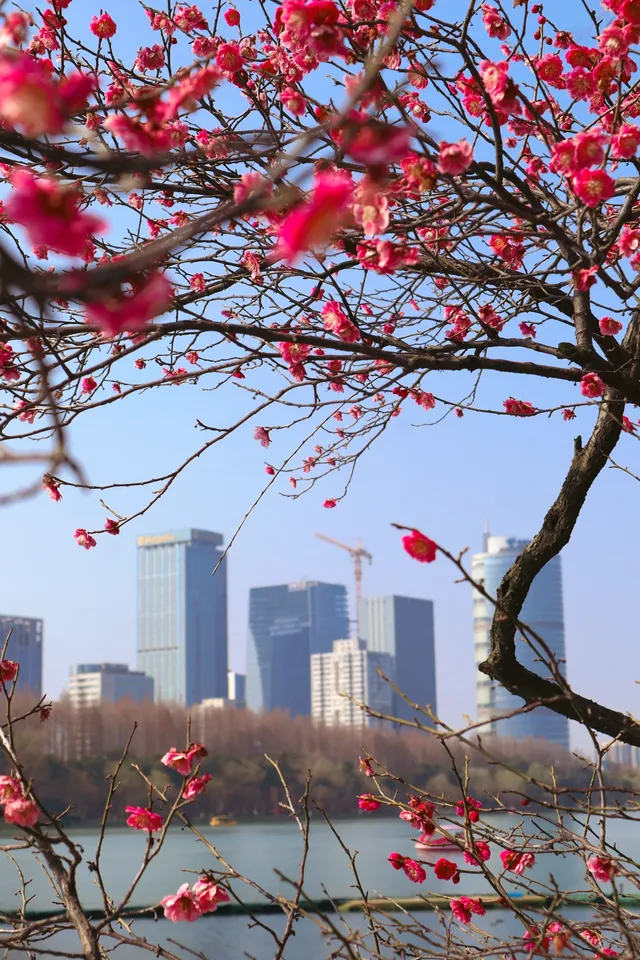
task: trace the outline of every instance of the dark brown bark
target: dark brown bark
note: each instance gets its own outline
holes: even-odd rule
[[[628,716],[574,693],[569,687],[564,689],[557,683],[539,676],[519,663],[516,654],[515,638],[519,614],[534,580],[541,570],[568,543],[590,488],[604,467],[620,436],[624,402],[619,394],[609,390],[601,407],[595,428],[586,446],[576,443],[573,459],[557,499],[549,510],[539,531],[518,557],[501,582],[491,630],[491,651],[487,660],[479,666],[480,671],[502,684],[510,693],[523,698],[526,702],[549,701],[547,705],[556,712],[605,734],[640,747],[640,726]]]

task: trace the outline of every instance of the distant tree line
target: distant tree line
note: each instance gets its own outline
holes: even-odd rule
[[[194,820],[228,812],[242,818],[278,815],[282,789],[276,772],[264,754],[277,760],[294,796],[302,793],[309,770],[312,774],[311,798],[331,816],[357,815],[357,795],[370,790],[371,782],[359,769],[359,756],[369,756],[399,779],[389,782],[389,791],[404,797],[411,788],[438,797],[458,799],[460,791],[449,756],[437,740],[412,729],[376,729],[320,726],[307,717],[292,718],[280,711],[259,715],[247,710],[212,710],[190,716],[187,709],[170,704],[137,704],[130,701],[76,709],[66,700],[56,703],[49,718],[40,724],[36,717],[21,725],[19,735],[21,756],[38,785],[39,794],[51,811],[63,812],[69,805],[69,783],[73,784],[71,819],[82,823],[100,820],[105,800],[107,779],[135,726],[129,759],[122,769],[114,802],[115,821],[127,805],[147,805],[146,785],[130,765],[135,762],[153,781],[178,784],[180,778],[160,763],[161,756],[172,746],[184,746],[191,724],[191,740],[205,743],[209,754],[200,768],[212,777],[206,791],[190,808]],[[590,774],[577,759],[544,741],[504,741],[492,740],[491,752],[508,766],[527,771],[532,780],[529,796],[535,796],[535,780],[548,780],[551,765],[564,786],[584,787]],[[488,808],[518,805],[522,782],[515,773],[494,764],[481,765],[475,760],[470,789]],[[632,771],[620,772],[620,786],[640,786],[640,777]],[[459,743],[452,751],[458,760],[465,754]],[[21,704],[14,702],[14,713],[20,712]]]

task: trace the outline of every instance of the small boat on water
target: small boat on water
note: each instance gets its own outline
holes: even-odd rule
[[[214,827],[232,827],[238,825],[238,821],[230,815],[224,814],[214,815],[209,822],[209,826]]]
[[[460,850],[459,842],[464,838],[464,827],[452,827],[439,833],[435,832],[431,834],[421,833],[415,841],[416,850],[422,851],[441,850]]]

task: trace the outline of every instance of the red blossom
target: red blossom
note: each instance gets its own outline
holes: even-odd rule
[[[456,864],[444,858],[439,858],[434,867],[434,873],[438,879],[447,881],[451,880],[455,884],[460,883],[460,875],[459,870]]]
[[[358,797],[358,807],[362,810],[369,812],[379,810],[383,804],[371,794],[363,794]]]
[[[419,531],[414,529],[411,533],[402,537],[402,542],[404,550],[413,558],[423,563],[428,563],[433,562],[436,558],[437,544]]]
[[[16,662],[6,659],[4,660],[0,660],[0,681],[5,684],[15,681],[18,675],[19,666]]]
[[[473,915],[484,916],[486,911],[479,899],[463,896],[459,898],[454,898],[450,901],[450,905],[453,915],[460,923],[469,924]]]

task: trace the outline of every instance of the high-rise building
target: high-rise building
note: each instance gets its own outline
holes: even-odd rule
[[[359,607],[359,631],[369,650],[389,654],[393,659],[393,672],[390,678],[399,689],[413,702],[423,706],[428,705],[437,713],[435,660],[434,617],[433,602],[426,599],[398,596],[363,597]],[[393,714],[400,718],[410,720],[417,714],[402,697],[394,693]]]
[[[246,675],[238,673],[234,671],[228,671],[228,690],[227,695],[230,703],[239,708],[245,707],[246,702]]]
[[[477,720],[487,722],[486,731],[504,737],[523,738],[541,738],[569,749],[568,719],[544,707],[494,723],[493,718],[517,709],[523,705],[522,699],[512,695],[502,686],[477,670],[476,675]],[[561,566],[560,559],[557,555],[547,563],[534,580],[519,616],[520,620],[541,636],[564,673],[565,647]],[[483,552],[472,557],[472,578],[482,584],[491,597],[496,597],[498,588],[505,574],[529,541],[485,534]],[[488,658],[490,651],[490,632],[495,606],[474,589],[473,598],[475,666]],[[536,654],[517,632],[516,637],[516,652],[519,663],[538,674],[548,676],[550,672],[539,660]]]
[[[28,694],[38,700],[42,697],[43,620],[39,619],[5,615],[0,615],[0,654],[10,633],[5,657],[18,663],[20,668],[15,692]]]
[[[315,721],[328,725],[377,726],[384,724],[385,720],[369,716],[358,704],[363,704],[387,717],[391,714],[393,703],[393,690],[378,672],[378,668],[388,677],[393,667],[393,657],[387,653],[368,650],[364,641],[353,638],[334,641],[331,652],[311,655],[311,689],[312,715]]]
[[[96,705],[102,703],[116,703],[125,699],[130,699],[140,704],[145,702],[152,703],[154,698],[154,679],[140,671],[131,670],[128,665],[115,663],[94,663],[92,664],[78,664],[71,669],[67,691],[70,701],[76,707]]]
[[[221,562],[223,538],[221,534],[195,529],[138,538],[138,591],[137,664],[139,669],[155,679],[155,701],[169,701],[189,706],[211,697],[227,697],[227,581],[226,560]]]
[[[333,641],[349,635],[347,595],[344,585],[305,581],[282,585],[254,588],[250,592],[249,626],[246,694],[248,707],[255,711],[287,710],[291,715],[310,715],[311,707],[310,674],[310,658],[311,654],[331,652]]]

